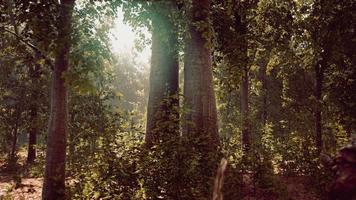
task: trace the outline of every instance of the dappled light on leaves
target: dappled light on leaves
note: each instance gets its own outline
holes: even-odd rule
[[[0,0],[0,199],[112,199],[116,200],[152,199],[183,200],[212,199],[216,200],[259,199],[355,199],[355,175],[356,83],[354,27],[356,2],[352,0],[339,1],[335,0],[143,0]]]

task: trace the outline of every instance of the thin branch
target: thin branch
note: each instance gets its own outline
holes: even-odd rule
[[[40,53],[42,58],[46,60],[46,63],[50,65],[53,69],[54,67],[54,65],[52,60],[46,56],[45,56],[43,52],[33,44],[23,38],[17,34],[5,28],[2,30],[4,30],[9,33],[16,37],[16,38],[24,44],[31,48],[32,49],[36,52],[39,52]]]
[[[34,50],[40,52],[40,51],[36,46],[24,39],[20,36],[14,32],[11,31],[5,28],[2,30],[4,30],[9,33],[16,37],[18,39],[26,45],[33,49]]]

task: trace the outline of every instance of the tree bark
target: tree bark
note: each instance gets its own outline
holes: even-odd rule
[[[152,10],[153,14],[152,19],[152,53],[151,62],[149,98],[147,112],[147,121],[145,143],[149,147],[168,136],[169,135],[162,135],[163,133],[168,134],[168,132],[179,132],[178,111],[179,102],[178,99],[178,73],[179,69],[178,64],[178,36],[172,20],[169,15],[174,9],[174,5],[169,2],[157,2],[152,5]],[[169,123],[170,128],[164,126],[159,122]]]
[[[35,108],[31,108],[30,114],[33,121],[31,125],[32,127],[30,128],[29,135],[28,148],[27,163],[29,164],[33,163],[36,158],[36,149],[35,147],[37,143],[37,134],[38,130],[36,122],[37,114],[38,109],[34,107]],[[36,124],[33,124],[34,123]]]
[[[259,117],[262,123],[263,128],[266,124],[268,116],[268,107],[267,103],[268,95],[268,90],[267,71],[267,65],[269,61],[270,51],[270,49],[267,49],[266,52],[264,52],[259,64],[260,68],[259,69],[259,78],[261,82],[262,85],[261,90],[261,105],[259,113]]]
[[[214,91],[212,69],[211,46],[210,9],[210,0],[192,0],[190,5],[187,4],[187,13],[188,19],[186,37],[185,35],[184,66],[184,97],[185,103],[184,107],[183,136],[187,139],[190,144],[190,153],[194,155],[199,155],[199,160],[197,160],[198,167],[194,172],[197,178],[186,183],[187,191],[192,191],[191,188],[194,188],[194,193],[190,194],[194,199],[203,199],[210,195],[213,188],[213,184],[212,180],[218,161],[218,147],[220,144],[218,132],[216,101]],[[191,160],[196,158],[187,158]]]
[[[16,158],[17,145],[18,135],[19,122],[21,115],[22,110],[21,110],[19,106],[16,106],[16,108],[15,113],[16,111],[15,120],[16,120],[15,123],[14,127],[12,131],[12,137],[11,150],[9,156],[9,161],[11,165],[14,164],[15,164]]]
[[[315,114],[314,112],[315,118],[315,129],[316,143],[316,147],[319,154],[322,150],[323,146],[322,133],[322,91],[324,75],[325,61],[323,57],[322,60],[318,62],[315,66],[315,101],[316,99],[315,108]]]
[[[216,103],[213,85],[212,66],[212,61],[210,47],[211,32],[209,22],[210,0],[193,0],[192,3],[188,9],[188,14],[189,20],[187,34],[185,41],[184,75],[184,85],[185,107],[186,109],[184,119],[183,132],[189,136],[194,138],[198,138],[205,134],[209,144],[213,146],[218,146],[219,144]]]
[[[17,123],[13,131],[13,132],[12,136],[13,135],[11,146],[11,150],[9,158],[10,163],[13,164],[14,164],[15,159],[16,155],[17,143],[18,130]]]
[[[55,62],[52,83],[51,105],[51,109],[49,127],[47,139],[46,162],[43,188],[42,193],[42,199],[46,200],[61,199],[65,199],[65,171],[66,149],[67,110],[67,90],[63,74],[68,69],[69,63],[69,54],[71,43],[71,27],[72,13],[75,1],[76,0],[62,0],[60,6],[60,11],[58,21],[58,33]]]
[[[248,46],[247,33],[246,10],[241,13],[238,12],[238,8],[235,11],[235,26],[236,30],[239,30],[238,35],[241,39],[237,45],[239,52],[237,56],[239,56],[238,60],[239,60],[241,65],[240,68],[242,71],[241,76],[240,95],[241,101],[240,99],[241,107],[241,116],[242,138],[242,151],[248,151],[250,147],[250,130],[249,107],[249,75],[250,67],[249,69]]]
[[[36,158],[36,149],[35,147],[37,143],[38,125],[38,119],[37,121],[38,115],[38,91],[37,91],[33,89],[31,93],[32,104],[30,110],[31,123],[30,126],[29,135],[28,148],[27,163],[29,164],[33,163]],[[35,55],[35,62],[36,62],[34,66],[30,68],[30,75],[32,79],[34,88],[39,84],[40,69],[41,65],[37,63],[41,57],[41,56],[40,52],[36,52]]]
[[[250,147],[250,130],[249,125],[250,127],[249,112],[249,71],[246,67],[243,71],[241,82],[240,93],[241,91],[241,108],[242,128],[242,148],[244,151],[248,151]]]

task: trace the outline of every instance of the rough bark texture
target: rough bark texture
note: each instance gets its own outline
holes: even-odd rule
[[[61,199],[65,199],[65,171],[66,149],[67,110],[67,90],[63,76],[63,72],[67,70],[69,63],[69,53],[71,41],[70,42],[72,12],[74,5],[74,0],[62,0],[61,2],[58,23],[58,33],[56,55],[52,83],[51,109],[49,127],[47,139],[46,162],[43,190],[42,191],[42,199],[46,200]]]
[[[196,155],[201,156],[197,162],[197,166],[195,171],[194,171],[196,178],[186,183],[187,187],[195,188],[191,195],[193,199],[205,199],[210,196],[213,189],[213,178],[215,169],[218,162],[218,152],[219,140],[217,120],[217,114],[216,103],[213,85],[212,66],[212,61],[210,47],[210,43],[211,35],[209,14],[210,10],[210,0],[192,0],[191,4],[187,5],[187,13],[188,17],[187,34],[185,40],[184,65],[184,91],[185,103],[184,108],[183,135],[188,139],[191,148],[190,151]]]
[[[185,121],[183,129],[184,133],[190,135],[199,134],[195,136],[203,134],[207,134],[208,142],[212,145],[218,145],[219,141],[217,119],[216,101],[213,87],[212,66],[211,52],[209,47],[210,37],[210,26],[208,26],[210,1],[208,0],[193,0],[188,11],[189,20],[188,27],[188,34],[185,40],[184,76],[184,87],[185,105],[186,111],[184,119]]]
[[[150,83],[149,100],[148,102],[146,136],[145,141],[147,146],[151,146],[163,137],[159,135],[164,132],[158,128],[164,128],[160,122],[168,122],[173,123],[174,130],[179,131],[178,116],[178,69],[177,32],[168,14],[175,8],[169,3],[158,3],[153,4],[152,29],[152,55],[151,60]]]

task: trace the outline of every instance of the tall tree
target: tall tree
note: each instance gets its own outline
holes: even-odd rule
[[[73,8],[76,0],[61,0],[60,4],[58,21],[57,25],[58,33],[58,37],[56,43],[55,62],[52,83],[51,105],[51,109],[49,127],[47,139],[46,159],[46,163],[42,195],[42,199],[48,200],[53,199],[65,199],[65,172],[66,150],[67,109],[67,88],[65,84],[64,73],[69,68],[69,55],[71,44],[71,25]]]
[[[242,140],[242,148],[245,150],[249,149],[250,143],[250,132],[249,111],[250,67],[248,52],[249,33],[248,30],[248,13],[250,8],[254,5],[253,1],[240,2],[238,1],[224,1],[216,0],[215,3],[224,8],[216,11],[214,18],[215,21],[224,21],[220,23],[215,22],[214,27],[217,33],[218,49],[223,55],[227,62],[230,76],[226,83],[234,85],[231,89],[240,89],[240,108]]]
[[[151,60],[150,83],[149,98],[147,112],[147,121],[146,136],[145,140],[148,146],[150,146],[159,140],[164,138],[166,136],[159,136],[162,132],[161,128],[165,126],[158,122],[173,123],[173,129],[179,130],[178,119],[178,114],[177,110],[178,104],[178,44],[178,37],[176,29],[172,19],[172,14],[174,11],[174,4],[170,1],[162,2],[154,2],[152,5],[152,55]]]
[[[211,43],[210,8],[210,0],[193,0],[190,6],[188,4],[188,19],[187,35],[185,39],[184,70],[184,91],[186,112],[184,119],[185,121],[183,129],[184,133],[190,135],[194,135],[199,138],[199,134],[205,134],[209,144],[215,146],[219,145],[219,139],[217,121],[216,103],[213,85],[211,49]]]
[[[261,84],[260,106],[259,111],[259,119],[261,122],[262,126],[265,126],[267,122],[268,114],[268,106],[267,102],[268,98],[268,84],[267,69],[267,65],[269,60],[270,54],[270,49],[268,49],[261,53],[262,55],[258,62],[259,67],[258,74],[258,79],[260,80]]]
[[[202,199],[206,198],[211,194],[213,183],[213,177],[217,164],[218,148],[220,141],[218,132],[216,103],[213,85],[211,46],[211,34],[212,36],[210,13],[210,0],[193,0],[186,4],[187,12],[187,25],[186,34],[184,40],[184,93],[185,103],[184,108],[183,135],[190,144],[188,151],[191,155],[195,155],[193,159],[200,158],[191,164],[194,166],[194,180],[188,179],[192,183],[187,183],[188,187],[193,188],[191,196],[195,199]]]
[[[324,77],[324,73],[326,66],[326,59],[325,55],[326,53],[325,51],[320,54],[322,54],[320,60],[316,63],[314,68],[315,78],[315,102],[316,100],[315,107],[314,115],[315,117],[315,126],[316,146],[320,153],[323,147],[322,132],[322,96]]]
[[[37,91],[33,88],[32,87],[31,96],[32,101],[30,108],[30,112],[31,122],[30,126],[29,135],[28,148],[27,163],[32,163],[36,158],[36,149],[35,147],[37,143],[37,135],[39,131],[38,114],[39,107],[38,100],[39,102],[38,95],[38,91]],[[34,85],[39,85],[40,71],[40,64],[38,63],[41,56],[39,52],[35,52],[35,65],[30,67],[30,76]]]
[[[347,37],[349,30],[353,28],[347,22],[352,21],[352,17],[349,13],[352,8],[352,1],[344,1],[344,2],[320,0],[315,0],[313,8],[314,8],[311,14],[310,26],[308,30],[311,32],[311,38],[314,46],[313,47],[316,54],[314,67],[315,83],[314,92],[315,102],[314,113],[315,127],[314,125],[316,147],[319,153],[323,150],[323,120],[322,116],[323,112],[323,98],[325,91],[324,84],[325,86],[325,72],[327,71],[331,64],[341,65],[345,65],[346,62],[338,62],[341,60],[346,60],[348,56],[345,52],[345,49],[347,52],[347,45],[339,45],[339,37]],[[346,56],[342,59],[338,58],[341,54]],[[315,24],[319,24],[319,26],[315,26]]]
[[[314,129],[315,127],[315,136],[316,146],[319,153],[321,152],[323,146],[322,133],[322,93],[323,87],[324,73],[327,63],[327,55],[330,49],[325,49],[326,46],[324,42],[325,42],[327,33],[324,33],[329,30],[325,30],[325,21],[319,26],[313,28],[312,37],[315,47],[314,47],[319,54],[320,57],[317,60],[314,67],[315,81],[314,93],[315,99],[315,106],[314,110],[315,124]],[[321,0],[317,0],[315,3],[314,15],[318,18],[322,18],[325,11],[325,1]],[[325,18],[324,16],[324,20],[326,20]]]

